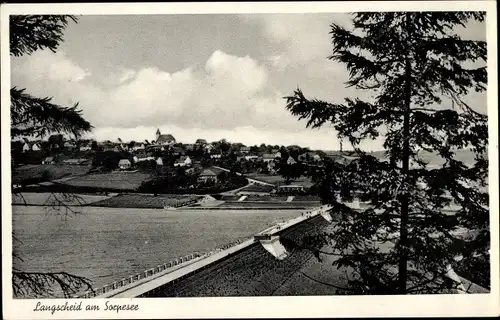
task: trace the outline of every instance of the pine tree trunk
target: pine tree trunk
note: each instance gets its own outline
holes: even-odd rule
[[[402,173],[405,180],[406,181],[409,170],[409,166],[410,148],[409,144],[410,132],[410,114],[411,92],[411,62],[407,52],[405,64],[405,77],[404,108],[403,131],[403,141],[402,164]],[[400,248],[399,271],[398,273],[399,277],[399,294],[406,294],[407,272],[407,254],[408,222],[409,200],[409,196],[406,192],[402,195],[401,202],[400,240],[399,244]]]

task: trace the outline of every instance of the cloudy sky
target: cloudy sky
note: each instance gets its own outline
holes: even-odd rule
[[[45,50],[21,58],[12,58],[12,86],[24,87],[33,95],[54,97],[54,102],[66,105],[78,102],[84,116],[95,128],[89,136],[97,139],[152,140],[158,127],[164,133],[171,133],[179,141],[192,144],[198,137],[212,141],[221,139],[248,144],[296,144],[317,149],[337,149],[339,144],[332,129],[327,127],[317,130],[305,129],[305,122],[300,122],[286,111],[284,96],[290,95],[299,86],[307,96],[339,102],[345,97],[361,95],[353,89],[346,89],[344,83],[348,78],[344,66],[327,60],[332,48],[328,32],[331,22],[349,25],[349,16],[338,13],[321,14],[170,15],[122,16],[80,16],[77,24],[70,24],[65,33],[65,41],[56,53]],[[463,37],[485,39],[485,25],[473,25],[460,33]],[[485,97],[477,94],[468,98],[486,111]],[[369,149],[380,149],[380,142],[375,141],[364,144]]]

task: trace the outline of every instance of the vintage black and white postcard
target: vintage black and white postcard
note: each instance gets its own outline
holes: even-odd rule
[[[3,306],[6,319],[275,317],[422,316],[499,315],[497,39],[495,1],[344,2],[1,5],[2,52],[2,214]]]

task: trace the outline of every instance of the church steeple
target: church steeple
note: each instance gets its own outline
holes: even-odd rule
[[[161,134],[161,133],[159,129],[159,127],[156,132],[156,142],[158,140]]]

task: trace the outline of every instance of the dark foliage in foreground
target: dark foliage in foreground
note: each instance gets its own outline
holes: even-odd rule
[[[317,128],[329,123],[337,130],[338,138],[349,140],[358,158],[348,163],[327,162],[324,167],[311,167],[309,171],[324,202],[331,205],[338,221],[331,232],[315,237],[312,247],[331,246],[339,257],[333,264],[339,268],[351,268],[353,276],[345,292],[360,294],[391,294],[436,293],[455,286],[445,275],[460,254],[468,261],[474,257],[483,257],[483,263],[475,266],[484,271],[489,270],[489,215],[487,187],[488,167],[487,149],[488,143],[487,116],[476,111],[478,106],[469,106],[461,99],[469,90],[486,91],[486,42],[461,39],[454,31],[455,27],[464,26],[471,20],[484,21],[484,12],[391,12],[387,13],[358,13],[353,15],[354,32],[336,24],[331,25],[331,35],[334,48],[330,60],[344,64],[349,72],[348,86],[371,91],[374,97],[369,101],[347,98],[342,104],[307,98],[299,88],[287,100],[287,109],[298,118],[307,120],[307,127]],[[360,141],[383,138],[386,161],[374,157],[360,149]],[[457,149],[469,149],[476,156],[470,166],[454,158]],[[439,166],[431,166],[422,159],[420,150],[436,153],[444,162]],[[369,207],[359,212],[343,204],[356,197],[369,203]],[[444,209],[453,204],[459,208],[453,215],[447,214]],[[459,233],[464,230],[475,235],[466,239]]]
[[[38,98],[26,93],[24,89],[13,87],[10,92],[11,97],[11,138],[22,137],[42,137],[53,132],[68,133],[78,137],[83,133],[91,130],[92,126],[82,117],[81,110],[77,109],[78,103],[70,107],[59,106],[51,102],[52,98]],[[16,57],[24,55],[29,55],[38,50],[48,49],[54,52],[63,40],[63,31],[70,20],[77,22],[76,17],[65,15],[18,15],[10,17],[10,55]],[[70,297],[83,288],[91,289],[90,280],[82,277],[64,272],[32,272],[18,269],[14,265],[12,276],[13,296],[19,298],[29,298],[53,296],[59,296]],[[68,194],[52,194],[47,205],[65,218],[77,213],[66,203],[77,196]],[[22,260],[15,247],[22,243],[13,235],[14,245],[13,254],[13,261],[21,264]],[[46,180],[50,177],[46,176],[40,179]]]

